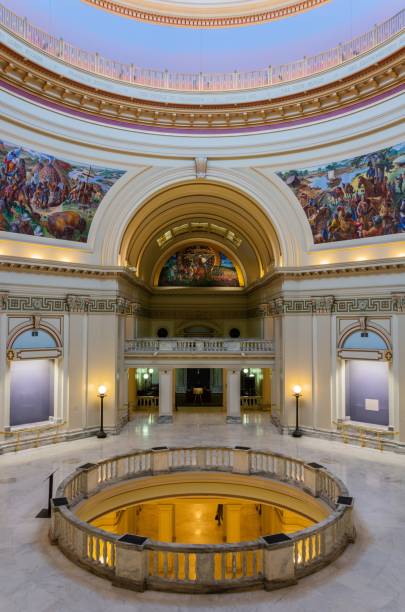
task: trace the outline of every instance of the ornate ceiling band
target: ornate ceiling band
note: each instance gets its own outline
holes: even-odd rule
[[[229,3],[219,1],[214,3],[201,1],[184,3],[172,2],[165,0],[129,0],[125,1],[103,0],[81,0],[90,5],[121,16],[127,18],[159,25],[200,29],[236,27],[259,24],[281,19],[311,10],[328,2],[331,0],[261,0]]]
[[[297,124],[337,115],[368,104],[400,91],[404,84],[405,66],[405,50],[400,51],[371,66],[335,83],[293,95],[251,103],[212,105],[204,106],[150,102],[104,92],[62,77],[30,61],[4,46],[0,46],[0,78],[5,88],[39,103],[85,118],[129,128],[139,128],[166,131],[188,132],[192,130],[201,133],[212,131],[222,132],[277,128],[289,124]]]
[[[239,295],[245,293],[250,294],[258,288],[262,288],[276,280],[287,280],[309,278],[334,277],[345,275],[362,275],[396,273],[405,271],[405,262],[397,259],[382,263],[376,260],[362,263],[335,265],[331,264],[320,267],[315,266],[304,268],[290,269],[278,268],[241,291]],[[38,262],[34,263],[25,259],[8,258],[4,257],[0,261],[0,271],[13,273],[17,272],[80,276],[81,277],[100,277],[104,279],[120,279],[143,289],[153,295],[161,295],[161,290],[150,288],[126,268],[117,266],[113,268],[77,266],[73,264],[69,265],[50,262],[42,263]],[[7,294],[0,289],[0,310],[1,308],[1,296]]]

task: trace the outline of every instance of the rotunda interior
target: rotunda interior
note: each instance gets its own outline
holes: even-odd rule
[[[275,610],[394,611],[403,609],[403,531],[405,423],[405,257],[404,8],[400,0],[251,0],[232,2],[208,0],[0,0],[0,486],[2,522],[0,609],[16,612],[29,604],[33,612],[113,609],[122,610]]]

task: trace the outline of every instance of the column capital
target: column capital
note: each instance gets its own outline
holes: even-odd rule
[[[82,313],[87,312],[89,307],[90,297],[86,295],[67,294],[66,298],[66,302],[68,311],[72,313]]]
[[[324,295],[320,296],[311,296],[312,308],[313,313],[320,314],[331,314],[332,312],[335,301],[335,297],[332,295]]]

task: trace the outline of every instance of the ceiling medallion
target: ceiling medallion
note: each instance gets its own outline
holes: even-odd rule
[[[224,0],[88,0],[81,0],[87,4],[124,17],[146,22],[168,26],[198,28],[202,29],[213,28],[238,27],[263,23],[295,15],[313,9],[329,2],[331,0],[235,0],[231,2]]]

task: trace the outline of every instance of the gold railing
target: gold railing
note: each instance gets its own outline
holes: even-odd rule
[[[241,396],[240,399],[240,405],[242,409],[263,409],[263,400],[262,396]]]
[[[47,436],[53,432],[54,434],[52,442],[56,444],[61,428],[67,423],[63,422],[64,423],[57,423],[44,426],[34,426],[0,431],[0,436],[3,436],[5,441],[10,441],[10,439],[15,439],[15,445],[14,450],[16,451],[20,450],[21,446],[23,445],[38,447],[44,434]]]
[[[275,65],[262,69],[241,72],[237,71],[220,73],[208,72],[178,73],[166,70],[155,70],[113,60],[96,53],[89,52],[75,46],[40,29],[0,4],[0,26],[46,54],[56,58],[70,65],[92,73],[126,83],[168,90],[183,91],[200,91],[207,92],[241,90],[263,87],[284,83],[315,75],[329,69],[337,67],[366,53],[385,43],[402,31],[405,25],[405,9],[363,34],[321,53],[286,64]]]
[[[339,421],[334,423],[337,427],[338,430],[342,432],[343,443],[347,444],[352,439],[359,441],[361,447],[366,447],[368,443],[376,441],[377,447],[380,451],[384,451],[384,443],[387,442],[386,438],[390,438],[393,439],[399,432],[392,429],[379,429],[375,427],[366,425],[368,424],[361,425],[350,422],[343,422]]]

